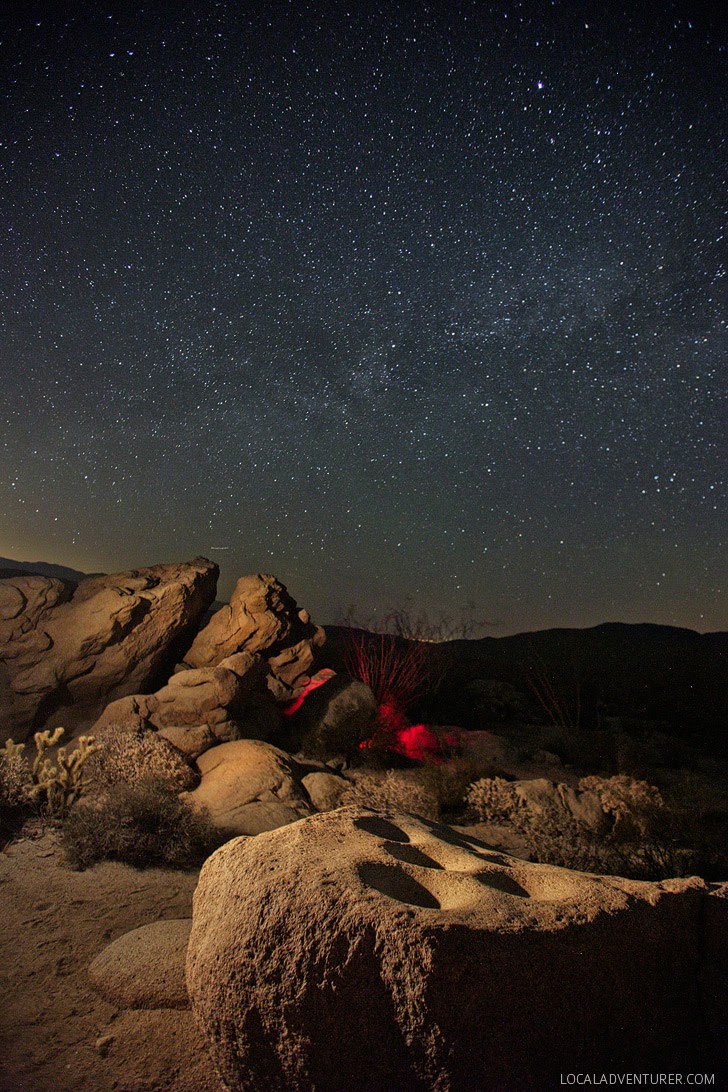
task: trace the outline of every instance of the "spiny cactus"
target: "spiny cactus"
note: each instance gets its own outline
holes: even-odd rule
[[[64,729],[58,726],[52,734],[49,730],[35,733],[36,757],[33,763],[29,793],[32,798],[44,803],[50,817],[57,818],[64,816],[89,785],[90,779],[84,768],[86,761],[99,747],[92,736],[80,736],[76,749],[69,754],[64,746],[57,747],[55,761],[45,756],[48,750],[57,746],[64,734]]]

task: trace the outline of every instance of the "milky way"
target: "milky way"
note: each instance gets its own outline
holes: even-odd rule
[[[610,5],[583,3],[210,4],[94,5],[91,12],[33,3],[3,23],[2,231],[0,345],[0,555],[107,571],[204,554],[222,565],[222,594],[246,571],[274,571],[319,621],[332,621],[352,602],[362,614],[407,603],[436,614],[471,608],[498,632],[619,619],[728,629],[727,558],[724,187],[726,51],[722,26],[698,5]]]

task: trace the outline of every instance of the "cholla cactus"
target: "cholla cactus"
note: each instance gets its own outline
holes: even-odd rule
[[[58,745],[64,733],[64,729],[58,726],[52,734],[47,730],[35,734],[36,756],[32,769],[29,793],[32,798],[45,803],[49,815],[55,819],[64,816],[89,785],[90,779],[84,769],[87,760],[98,748],[94,737],[84,736],[79,738],[77,748],[69,755],[65,747],[58,747],[54,761],[46,756],[46,751]]]

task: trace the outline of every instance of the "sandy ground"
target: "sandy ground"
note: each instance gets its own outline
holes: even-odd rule
[[[22,837],[6,845],[0,855],[0,1088],[4,1092],[62,1092],[68,1090],[132,1092],[174,1090],[181,1092],[221,1092],[205,1046],[188,1010],[120,1010],[99,997],[88,982],[87,965],[107,944],[134,928],[157,920],[191,916],[191,901],[198,873],[161,870],[138,870],[108,861],[82,873],[66,869],[55,833],[48,832]]]

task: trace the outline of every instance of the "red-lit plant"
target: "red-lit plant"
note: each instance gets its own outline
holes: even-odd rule
[[[420,760],[430,753],[439,754],[442,742],[424,725],[412,725],[406,713],[415,700],[423,697],[427,691],[436,689],[442,679],[443,669],[434,662],[428,643],[418,640],[408,640],[385,633],[372,634],[360,633],[349,638],[344,649],[344,663],[348,673],[364,682],[374,693],[378,707],[378,723],[373,737],[362,745],[362,749],[402,755]]]

